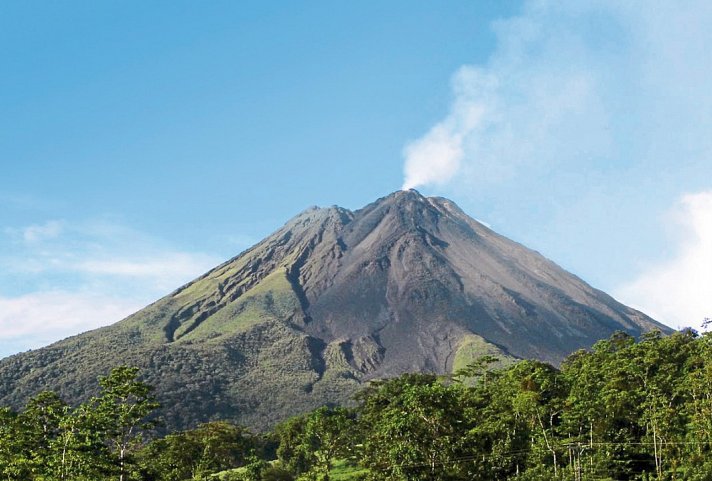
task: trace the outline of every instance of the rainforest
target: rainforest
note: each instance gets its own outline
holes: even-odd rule
[[[52,391],[35,395],[22,410],[0,409],[0,474],[5,481],[56,480],[183,481],[194,480],[424,480],[436,481],[453,480],[708,480],[712,469],[712,335],[688,330],[665,336],[652,331],[638,340],[620,332],[566,358],[559,368],[538,361],[524,360],[503,367],[486,355],[448,376],[412,374],[372,382],[357,394],[352,407],[328,405],[282,422],[272,429],[259,433],[227,421],[208,422],[189,430],[166,433],[161,427],[161,409],[135,367],[118,366],[99,380],[100,394],[79,406],[68,406]]]

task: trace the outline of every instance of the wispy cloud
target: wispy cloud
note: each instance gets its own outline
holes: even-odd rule
[[[63,226],[62,222],[56,220],[52,220],[41,224],[27,226],[19,229],[7,228],[6,233],[27,243],[34,243],[58,237],[62,233]]]
[[[172,282],[210,266],[217,261],[216,257],[198,253],[177,251],[165,242],[119,224],[102,221],[71,225],[65,221],[53,220],[42,224],[6,229],[6,234],[14,240],[12,251],[0,256],[0,264],[15,275],[24,275],[56,272],[141,278],[152,281],[167,279]]]
[[[452,80],[454,98],[449,114],[423,137],[408,144],[405,149],[405,188],[447,183],[459,172],[458,180],[482,185],[518,174],[524,167],[550,168],[562,161],[580,161],[581,157],[609,155],[612,141],[604,88],[607,79],[593,62],[621,60],[609,53],[597,54],[598,59],[591,59],[591,49],[576,27],[599,11],[598,7],[576,9],[540,2],[529,2],[522,16],[494,24],[499,44],[486,66],[465,65],[456,72]]]
[[[456,93],[456,99],[447,118],[435,125],[425,136],[406,145],[404,152],[406,160],[404,168],[405,176],[403,189],[413,188],[428,184],[446,184],[459,170],[466,153],[464,142],[477,128],[481,126],[493,108],[484,98],[484,92],[492,92],[494,79],[470,67],[463,67],[453,78],[453,88]]]
[[[221,259],[207,254],[180,250],[166,241],[149,236],[119,223],[106,221],[75,223],[59,220],[52,220],[41,224],[5,229],[4,249],[0,257],[0,357],[21,350],[36,347],[85,330],[116,322],[154,300],[196,277],[219,263]]]
[[[499,185],[505,180],[532,184],[553,174],[559,176],[588,170],[605,171],[612,162],[622,167],[621,174],[635,174],[668,165],[672,158],[684,158],[687,167],[706,165],[712,156],[712,138],[708,134],[712,116],[712,92],[708,87],[708,72],[712,70],[712,58],[705,54],[703,46],[712,44],[712,30],[706,27],[712,20],[712,3],[701,1],[649,3],[608,1],[553,2],[542,0],[526,1],[521,14],[492,24],[498,42],[487,63],[480,65],[464,65],[452,76],[452,103],[446,116],[434,124],[421,138],[409,142],[404,149],[404,188],[447,184],[468,188]]]
[[[120,320],[144,306],[139,300],[113,297],[97,293],[56,291],[32,293],[10,298],[0,297],[0,357],[3,353],[3,344],[12,346],[17,350],[39,347],[50,342],[81,332],[92,329]]]
[[[704,318],[712,316],[712,191],[685,195],[668,216],[668,230],[678,243],[676,251],[671,259],[663,262],[645,267],[637,278],[619,289],[618,297],[661,320],[678,327],[693,327],[699,329]]]
[[[126,259],[115,259],[105,258],[82,261],[69,265],[68,269],[87,274],[94,275],[125,277],[150,281],[156,286],[164,288],[178,287],[179,284],[205,271],[218,263],[216,258],[202,254],[179,252],[168,252],[152,257],[146,257],[145,254]]]
[[[486,63],[462,66],[452,76],[452,102],[446,114],[404,147],[404,188],[416,187],[435,188],[468,201],[476,215],[483,215],[515,237],[550,255],[561,263],[606,289],[619,285],[639,259],[647,258],[651,264],[665,248],[655,235],[658,215],[684,193],[712,189],[712,91],[709,87],[712,58],[705,50],[712,44],[712,3],[701,0],[658,2],[604,0],[567,2],[527,0],[519,15],[493,23],[496,46]],[[668,293],[679,297],[670,305],[687,305],[682,287]],[[689,255],[703,255],[702,251],[690,250]]]

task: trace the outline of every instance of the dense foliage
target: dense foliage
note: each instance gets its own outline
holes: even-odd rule
[[[137,380],[137,368],[117,367],[107,376],[99,378],[102,394],[73,409],[68,406],[54,393],[44,391],[30,400],[23,412],[15,413],[7,408],[0,410],[0,476],[8,480],[97,480],[111,477],[122,481],[128,479],[129,468],[133,463],[132,455],[136,446],[141,443],[143,433],[152,426],[148,416],[158,407],[153,398],[150,387]]]
[[[148,386],[136,380],[136,369],[121,367],[101,380],[102,394],[77,408],[70,408],[51,392],[34,397],[20,413],[0,409],[0,478],[10,480],[96,480],[177,481],[206,479],[239,480],[495,480],[712,480],[712,335],[699,336],[689,330],[666,337],[652,332],[639,341],[620,333],[568,358],[559,369],[532,360],[493,370],[490,358],[483,358],[448,378],[416,373],[373,383],[359,395],[358,409],[324,407],[284,422],[271,432],[259,437],[232,423],[215,422],[148,441],[144,438],[154,405]]]

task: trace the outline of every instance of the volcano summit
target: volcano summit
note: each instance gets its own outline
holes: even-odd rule
[[[286,417],[329,403],[345,403],[365,381],[410,372],[446,373],[482,354],[538,359],[558,364],[566,355],[620,330],[635,336],[652,329],[670,330],[643,314],[620,303],[531,250],[496,233],[463,213],[453,202],[443,198],[423,196],[413,190],[396,192],[353,212],[339,207],[307,209],[258,244],[121,322],[0,361],[0,404],[19,405],[43,388],[55,390],[72,403],[90,396],[97,376],[122,363],[140,366],[148,383],[155,385],[170,428],[186,428],[203,421],[228,418],[261,430]]]

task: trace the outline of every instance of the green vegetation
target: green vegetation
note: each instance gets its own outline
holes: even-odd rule
[[[65,404],[55,393],[43,392],[32,399],[22,413],[15,413],[7,409],[0,410],[0,474],[6,480],[90,480],[111,479],[128,480],[133,461],[132,456],[142,439],[142,435],[153,425],[148,419],[153,410],[158,407],[151,395],[151,388],[136,379],[137,372],[136,368],[119,367],[98,381],[102,389],[102,394],[73,409]]]
[[[357,465],[352,464],[346,460],[342,459],[335,461],[332,468],[329,473],[329,479],[333,481],[358,481],[367,479],[368,470]]]
[[[287,325],[282,321],[265,320],[244,331],[199,342],[184,338],[169,344],[145,344],[136,340],[126,325],[121,323],[66,340],[47,348],[4,359],[0,364],[0,404],[19,410],[36,394],[44,390],[54,391],[69,404],[78,405],[99,394],[97,378],[108,373],[113,366],[124,364],[138,367],[145,382],[155,387],[155,393],[162,406],[163,425],[158,428],[163,433],[189,429],[205,421],[231,420],[258,432],[266,431],[282,420],[316,408],[325,403],[346,404],[360,385],[349,369],[348,363],[338,361],[337,346],[326,348],[315,339]]]
[[[503,367],[508,366],[515,362],[515,358],[507,355],[501,350],[480,336],[474,334],[470,334],[463,337],[459,344],[453,361],[452,372],[456,372],[461,371],[481,359],[485,357],[491,357],[495,359],[492,367]]]
[[[286,277],[286,272],[284,268],[280,268],[263,279],[245,294],[205,319],[197,328],[184,335],[183,333],[188,324],[184,324],[175,334],[177,339],[184,340],[199,340],[205,338],[211,339],[228,334],[243,331],[259,323],[272,320],[286,319],[300,308],[299,301]]]
[[[46,392],[34,397],[19,413],[7,408],[0,409],[0,478],[9,481],[59,480],[180,481],[198,480],[247,481],[404,481],[653,480],[708,481],[712,472],[712,336],[687,331],[664,337],[654,332],[637,341],[622,333],[595,344],[591,351],[574,352],[559,369],[537,361],[521,361],[501,367],[491,355],[480,356],[448,378],[416,373],[373,383],[357,397],[357,408],[325,407],[288,419],[266,434],[256,435],[241,426],[222,421],[203,424],[194,429],[158,436],[153,430],[156,405],[146,384],[137,380],[136,368],[119,367],[100,379],[100,395],[72,409],[57,394]]]

